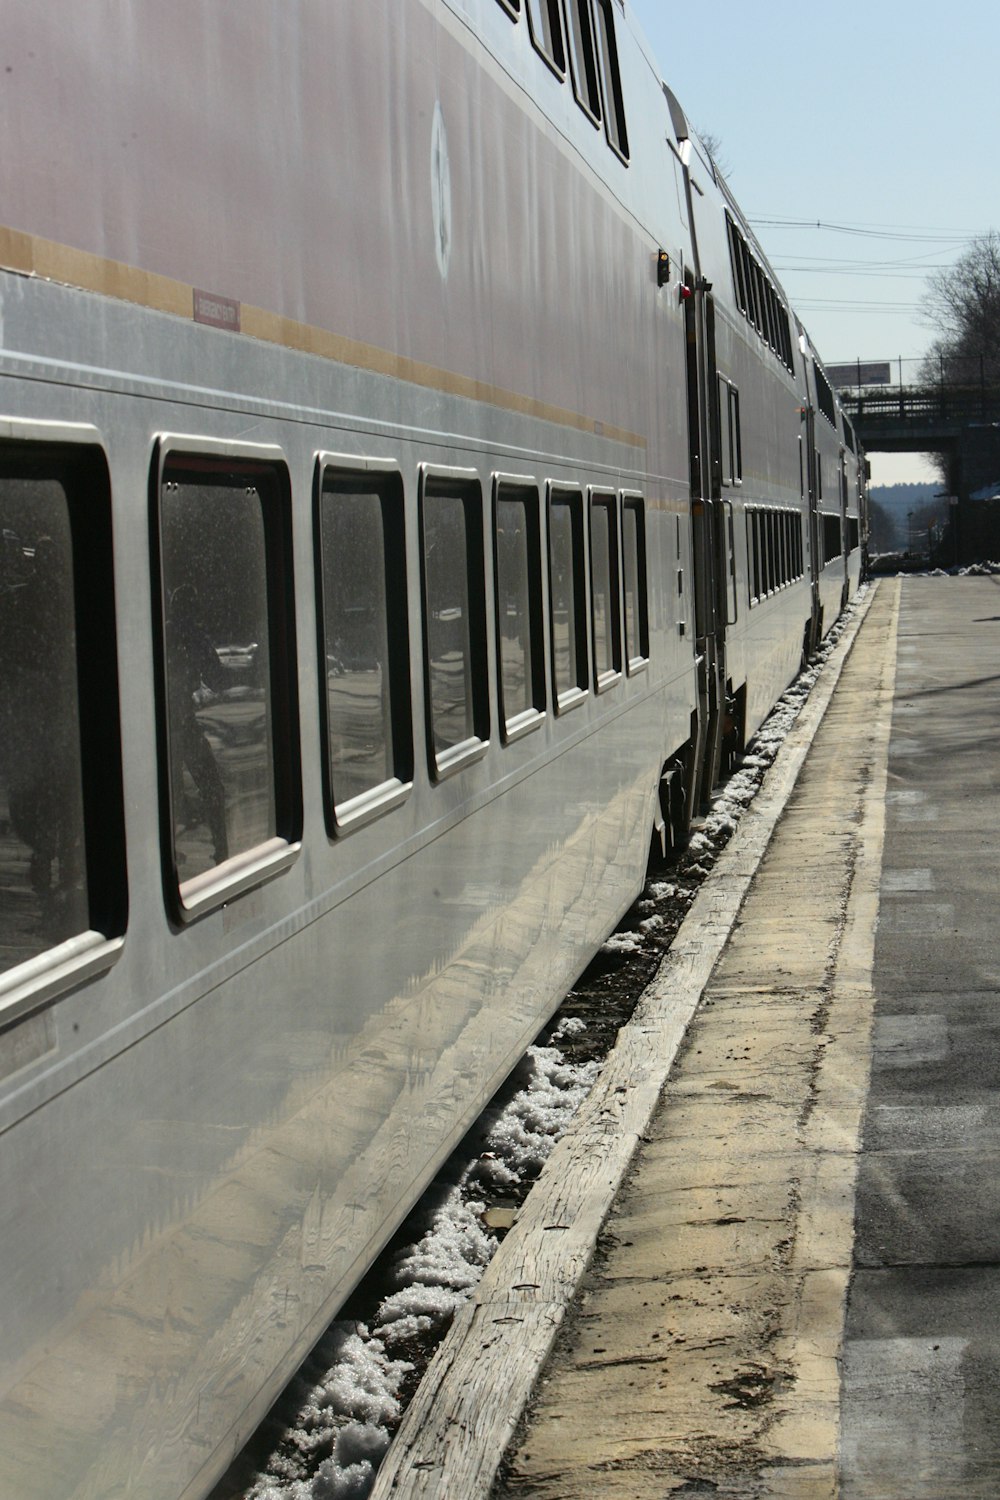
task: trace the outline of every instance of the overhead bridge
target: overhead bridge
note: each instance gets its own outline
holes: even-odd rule
[[[841,392],[841,403],[853,422],[863,447],[869,452],[948,452],[959,449],[967,432],[988,428],[995,434],[1000,431],[1000,387],[981,386],[908,386]],[[988,479],[1000,477],[999,470]]]
[[[986,497],[1000,493],[1000,387],[983,383],[975,386],[932,385],[841,391],[841,401],[866,452],[906,452],[940,454],[945,458],[945,491],[957,501],[948,508],[948,520],[933,551],[932,561],[946,565],[1000,558],[1000,500]]]

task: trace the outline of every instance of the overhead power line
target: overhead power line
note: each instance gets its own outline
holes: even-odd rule
[[[864,238],[891,240],[909,243],[948,244],[960,249],[971,240],[983,237],[983,233],[899,226],[852,224],[843,224],[820,220],[798,219],[785,216],[772,216],[768,217],[749,215],[749,222],[755,227],[814,229]]]

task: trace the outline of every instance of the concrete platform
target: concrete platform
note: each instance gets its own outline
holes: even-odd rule
[[[1000,1048],[997,836],[1000,702],[1000,583],[993,579],[908,579],[880,583],[854,637],[831,662],[753,807],[707,884],[572,1133],[559,1146],[519,1221],[425,1379],[375,1485],[378,1497],[536,1497],[541,1500],[712,1495],[729,1500],[993,1500],[1000,1492]]]

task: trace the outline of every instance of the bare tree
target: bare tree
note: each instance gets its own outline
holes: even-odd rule
[[[924,319],[939,333],[924,360],[921,372],[924,379],[951,385],[1000,384],[1000,234],[993,230],[974,240],[953,267],[934,273],[929,280],[922,307]]]

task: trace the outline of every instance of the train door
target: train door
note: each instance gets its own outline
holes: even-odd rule
[[[849,498],[849,484],[846,449],[841,446],[839,460],[840,513],[841,527],[841,549],[843,565],[842,609],[847,604],[849,587],[849,527],[848,520]]]
[[[802,477],[808,512],[811,596],[811,618],[806,628],[803,646],[803,660],[808,659],[818,647],[822,627],[819,578],[821,567],[818,503],[819,499],[819,486],[817,480],[817,458],[815,428],[816,412],[809,393],[803,413],[804,434],[800,441],[800,457],[802,465]]]
[[[718,777],[721,761],[726,708],[726,675],[725,642],[727,618],[728,581],[733,569],[731,528],[727,528],[721,496],[722,452],[715,342],[714,304],[709,283],[686,272],[684,279],[689,443],[699,715],[696,765],[690,792],[692,813],[705,804]]]
[[[716,360],[714,307],[710,282],[701,275],[695,197],[691,174],[692,144],[685,113],[670,89],[663,84],[683,173],[684,197],[693,269],[684,268],[681,290],[685,314],[687,390],[696,649],[698,681],[698,718],[686,801],[689,818],[705,804],[717,779],[721,762],[726,712],[726,634],[728,577],[732,575],[732,530],[726,526],[721,494],[722,453]]]

